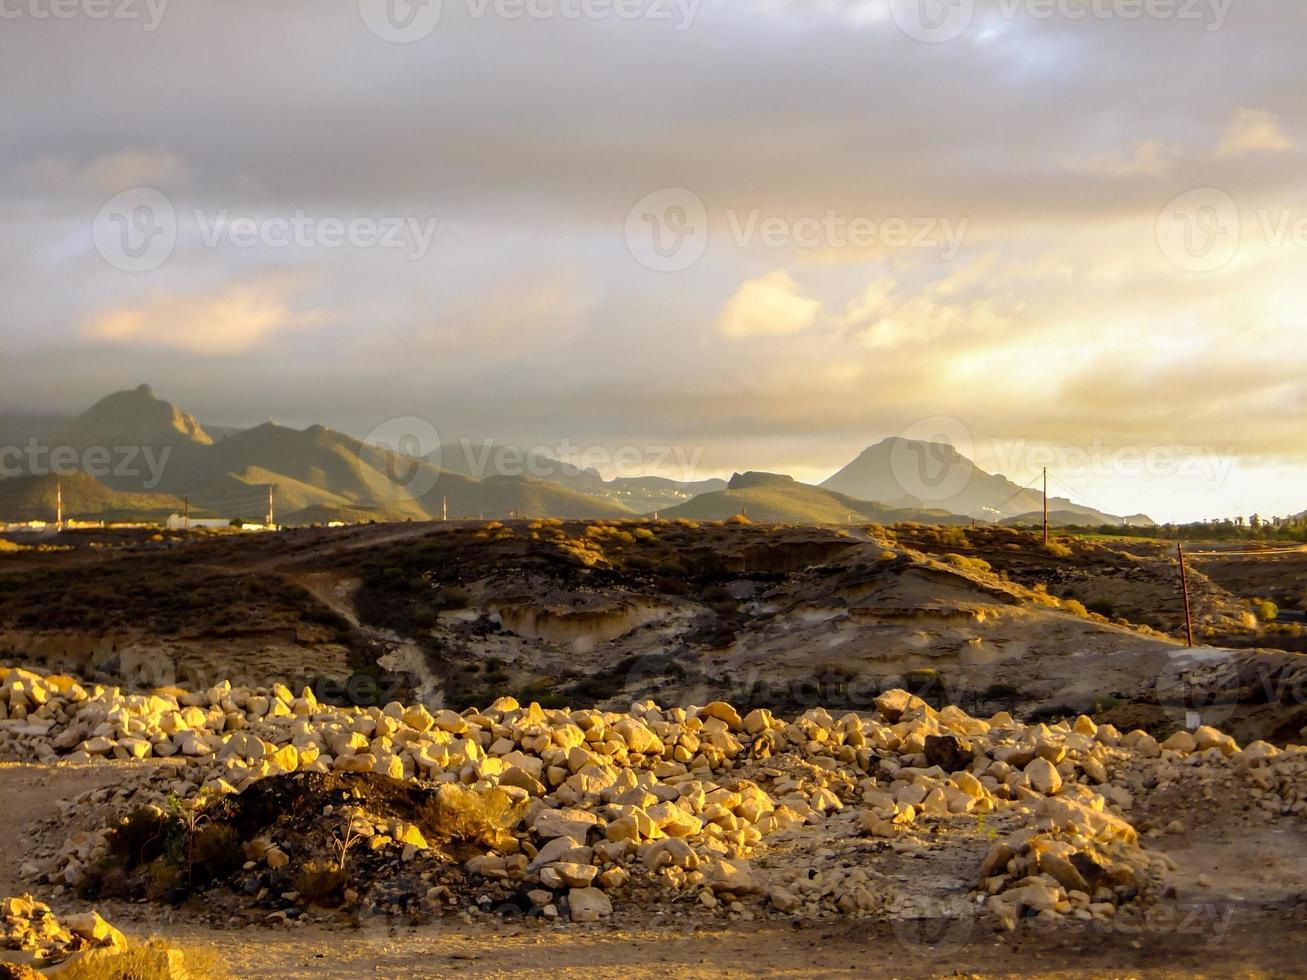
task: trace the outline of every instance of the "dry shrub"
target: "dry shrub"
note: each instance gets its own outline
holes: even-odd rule
[[[1063,558],[1071,557],[1072,553],[1072,549],[1066,545],[1054,540],[1050,540],[1043,548],[1048,554],[1054,557]]]
[[[515,798],[502,788],[496,787],[483,792],[457,784],[441,784],[431,806],[431,819],[423,823],[432,828],[439,839],[448,844],[496,849],[505,845],[510,836],[509,831],[522,817],[526,807],[526,801]]]
[[[103,861],[105,868],[119,868],[130,870],[140,865],[147,864],[163,853],[175,829],[175,822],[158,807],[139,807],[126,815],[108,834]]]
[[[751,525],[752,521],[744,514],[735,514],[727,519],[724,523],[728,525]]]
[[[205,825],[195,833],[191,842],[190,862],[197,879],[204,880],[221,880],[233,874],[243,866],[245,859],[241,838],[234,828],[220,824]]]
[[[294,880],[294,889],[305,900],[318,906],[335,906],[341,903],[347,882],[347,875],[344,869],[333,861],[308,861]]]
[[[956,554],[948,554],[942,557],[945,562],[957,568],[974,573],[992,573],[992,568],[989,563],[982,559],[968,557]]]

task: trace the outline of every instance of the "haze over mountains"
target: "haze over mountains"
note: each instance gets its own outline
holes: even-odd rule
[[[872,446],[818,488],[779,474],[739,473],[729,482],[713,479],[682,483],[655,475],[606,480],[597,471],[503,444],[461,442],[420,458],[383,448],[319,425],[299,430],[268,422],[244,431],[210,430],[144,385],[105,397],[75,419],[1,419],[7,479],[0,480],[0,521],[51,519],[57,485],[62,484],[65,516],[92,519],[158,518],[179,511],[187,497],[194,516],[255,519],[265,516],[269,487],[278,523],[492,517],[609,518],[659,512],[662,516],[720,519],[743,513],[756,520],[819,524],[912,521],[943,523],[1014,520],[1042,510],[1042,497],[1002,477],[984,472],[950,446],[891,438]],[[1049,502],[1059,521],[1092,524],[1122,523],[1122,519],[1061,498]],[[36,457],[25,451],[34,444],[44,451]]]

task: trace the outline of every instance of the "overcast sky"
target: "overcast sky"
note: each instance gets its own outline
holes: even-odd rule
[[[209,423],[322,422],[362,436],[397,415],[427,418],[446,440],[493,437],[531,446],[638,447],[665,473],[770,469],[818,480],[887,434],[945,435],[984,465],[1025,483],[1047,464],[1090,505],[1175,519],[1307,509],[1307,101],[1302,98],[1307,5],[1279,0],[937,0],[657,0],[367,0],[0,0],[0,410],[64,413],[141,381]]]

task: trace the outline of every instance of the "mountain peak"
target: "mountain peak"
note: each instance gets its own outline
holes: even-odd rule
[[[210,445],[213,441],[193,416],[179,409],[171,403],[158,398],[149,384],[141,384],[134,389],[121,391],[108,395],[81,414],[71,425],[70,440],[78,445],[131,446],[186,444]]]

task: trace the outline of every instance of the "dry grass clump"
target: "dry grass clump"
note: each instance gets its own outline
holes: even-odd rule
[[[1063,558],[1071,557],[1073,553],[1071,548],[1060,542],[1055,540],[1051,540],[1043,547],[1046,553],[1054,557]]]
[[[985,560],[978,558],[973,558],[956,554],[946,554],[942,560],[947,563],[962,570],[974,573],[992,573],[992,566]]]
[[[520,821],[526,808],[526,800],[516,798],[498,786],[483,792],[457,784],[441,784],[433,802],[431,818],[423,823],[424,827],[433,828],[440,839],[449,844],[494,849],[505,846],[511,836],[510,829]]]
[[[309,860],[294,878],[294,889],[306,902],[323,907],[340,905],[349,879],[345,870],[337,862]]]

